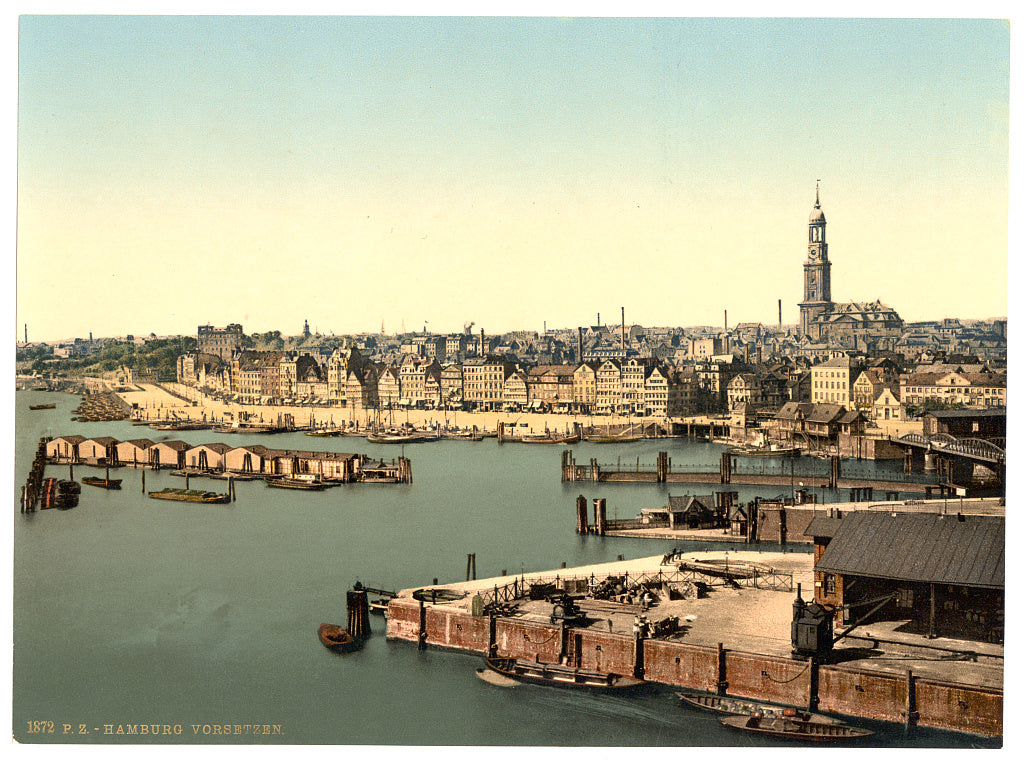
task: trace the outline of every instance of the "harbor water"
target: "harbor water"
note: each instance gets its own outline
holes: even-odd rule
[[[428,745],[785,746],[726,729],[710,714],[680,707],[672,689],[655,685],[629,696],[614,696],[527,686],[500,689],[475,677],[479,657],[385,640],[385,618],[371,616],[373,635],[362,651],[341,656],[326,651],[316,636],[320,622],[346,623],[345,593],[357,581],[387,590],[464,580],[467,555],[475,552],[477,577],[511,574],[660,554],[678,542],[575,535],[575,496],[607,498],[608,518],[634,517],[641,508],[665,506],[668,494],[711,494],[713,486],[560,483],[561,446],[448,441],[406,445],[376,445],[352,438],[310,438],[303,434],[243,435],[197,431],[167,434],[125,422],[78,423],[70,419],[78,397],[45,392],[17,392],[15,441],[13,738],[18,742]],[[162,439],[354,452],[389,461],[403,454],[412,460],[413,485],[347,485],[312,494],[266,487],[263,482],[237,482],[235,503],[208,506],[157,501],[142,492],[143,471],[124,467],[109,472],[124,481],[119,492],[83,485],[78,507],[18,514],[19,496],[40,436],[72,435]],[[573,446],[578,460],[654,465],[658,451],[667,450],[675,466],[718,463],[721,445],[677,439]],[[870,723],[876,734],[856,745],[874,747],[966,747],[995,745],[987,739]],[[147,469],[145,490],[184,485],[184,479]],[[743,488],[739,500],[778,496],[780,488]],[[225,482],[192,479],[189,487],[224,491]],[[49,466],[45,476],[69,477],[70,468]],[[56,409],[29,411],[28,405],[56,401]],[[98,470],[77,465],[76,481]]]

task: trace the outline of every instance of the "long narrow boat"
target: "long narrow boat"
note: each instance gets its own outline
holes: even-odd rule
[[[337,429],[328,429],[318,429],[306,431],[304,435],[312,437],[336,437],[341,436],[344,434],[343,430]]]
[[[112,479],[101,477],[90,477],[82,477],[82,483],[87,485],[106,488],[107,489],[121,489],[122,478]]]
[[[790,448],[775,446],[769,446],[760,448],[735,448],[727,451],[729,455],[748,457],[790,457],[799,456],[802,451],[798,448]]]
[[[335,624],[321,623],[318,629],[318,636],[325,647],[335,652],[344,653],[360,649],[362,646],[362,641],[352,635],[345,629]]]
[[[820,714],[800,711],[795,708],[743,699],[717,695],[709,693],[689,693],[677,692],[677,697],[686,704],[709,711],[722,714],[747,715],[761,714],[766,716],[787,717],[804,721],[812,721],[823,724],[838,724],[841,720]]]
[[[426,442],[432,439],[426,435],[421,433],[382,433],[378,434],[371,434],[366,437],[367,441],[378,444],[402,444]]]
[[[227,503],[231,500],[227,493],[217,493],[209,491],[194,490],[181,488],[164,488],[164,490],[148,492],[149,497],[157,499],[192,503],[213,504]]]
[[[306,479],[287,477],[280,477],[267,479],[267,486],[276,488],[315,491],[325,490],[329,485],[328,483],[314,479]]]
[[[607,691],[619,690],[636,687],[645,684],[644,680],[612,673],[599,672],[557,664],[542,663],[512,658],[485,658],[485,662],[488,667],[499,674],[520,681],[549,686],[588,689]]]
[[[720,720],[723,725],[747,732],[797,740],[817,742],[829,742],[851,740],[872,735],[871,731],[838,723],[823,723],[787,717],[772,717],[753,714],[749,716],[742,715],[725,717]]]
[[[626,443],[640,441],[644,439],[642,436],[619,436],[597,435],[592,435],[585,438],[587,442],[598,443]]]
[[[579,442],[579,437],[573,433],[568,435],[529,435],[521,437],[521,442],[528,444],[573,444]]]
[[[45,404],[30,405],[29,408],[31,410],[37,410],[52,409],[56,408],[56,403],[43,403]]]

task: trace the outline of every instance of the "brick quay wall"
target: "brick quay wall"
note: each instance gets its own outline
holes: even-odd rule
[[[474,616],[462,608],[441,604],[434,604],[403,596],[392,599],[388,605],[387,638],[418,643],[422,647],[442,647],[483,655],[493,646],[496,655],[556,663],[565,656],[571,665],[602,672],[641,677],[651,682],[801,707],[816,706],[818,711],[898,723],[904,723],[992,737],[1002,737],[1003,690],[897,674],[822,665],[805,660],[655,639],[636,639],[629,634],[544,624],[535,620],[492,616]]]

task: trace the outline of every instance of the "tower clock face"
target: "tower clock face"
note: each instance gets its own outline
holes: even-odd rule
[[[809,255],[812,257],[817,257],[818,253],[818,251],[817,247],[811,247],[809,250]]]

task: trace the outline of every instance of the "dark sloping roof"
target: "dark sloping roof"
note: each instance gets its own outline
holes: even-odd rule
[[[815,571],[897,580],[995,588],[1004,588],[1005,522],[1004,517],[966,516],[951,514],[857,512],[846,515],[816,566]]]
[[[834,537],[842,522],[841,518],[830,517],[826,516],[814,516],[804,532],[804,536],[813,537],[830,538]]]

